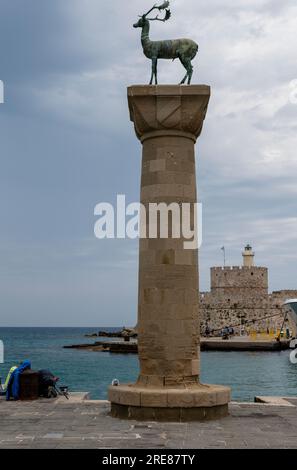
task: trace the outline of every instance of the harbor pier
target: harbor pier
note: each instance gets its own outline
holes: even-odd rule
[[[110,417],[110,405],[108,401],[88,400],[85,394],[72,394],[68,402],[64,397],[57,400],[42,399],[35,402],[7,402],[0,399],[0,449],[164,449],[297,449],[297,397],[269,401],[266,396],[265,403],[244,403],[230,402],[229,407],[229,417],[212,421],[180,423],[165,423],[117,420]]]

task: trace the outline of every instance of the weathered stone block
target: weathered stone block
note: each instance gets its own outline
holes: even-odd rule
[[[143,390],[145,391],[141,391],[141,406],[144,407],[167,407],[167,393],[164,389],[162,392],[161,390],[156,390],[155,392],[148,390]]]
[[[166,159],[160,159],[156,160],[151,160],[149,163],[149,171],[152,172],[162,172],[166,170]]]

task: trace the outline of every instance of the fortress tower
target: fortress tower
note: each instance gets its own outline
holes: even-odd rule
[[[254,266],[254,254],[251,247],[248,244],[243,253],[243,266],[227,267],[211,267],[211,294],[219,299],[225,300],[229,303],[231,299],[236,302],[241,301],[251,301],[268,295],[268,270],[266,267]]]
[[[211,330],[219,330],[226,326],[240,325],[242,321],[256,328],[266,329],[268,326],[281,325],[283,320],[282,304],[288,298],[296,296],[297,291],[290,291],[284,290],[270,294],[268,288],[268,268],[254,265],[254,253],[250,245],[246,245],[242,253],[243,259],[243,266],[227,267],[213,267],[210,269],[211,275],[211,290],[200,294],[200,304],[201,326],[202,334],[207,324]],[[269,316],[272,320],[266,320]]]
[[[257,294],[268,294],[268,269],[264,267],[253,266],[252,268],[237,266],[234,267],[211,267],[211,291],[220,290],[231,293],[233,291],[246,293],[247,289],[257,291]]]

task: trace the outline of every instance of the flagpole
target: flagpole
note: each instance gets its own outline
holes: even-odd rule
[[[224,261],[224,268],[226,265],[226,256],[225,247],[224,246],[220,249],[223,251]]]

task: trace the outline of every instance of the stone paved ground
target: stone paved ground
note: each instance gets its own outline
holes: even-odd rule
[[[221,420],[199,423],[163,423],[122,421],[111,418],[108,414],[109,406],[107,402],[91,401],[73,401],[67,402],[64,398],[57,401],[41,400],[37,402],[10,402],[0,401],[0,448],[48,449],[61,448],[75,449],[84,448],[112,448],[130,449],[145,448],[164,449],[239,448],[297,448],[297,406],[278,406],[263,404],[241,404],[231,403],[230,408],[230,416]],[[290,400],[292,404],[297,405],[297,399]]]

